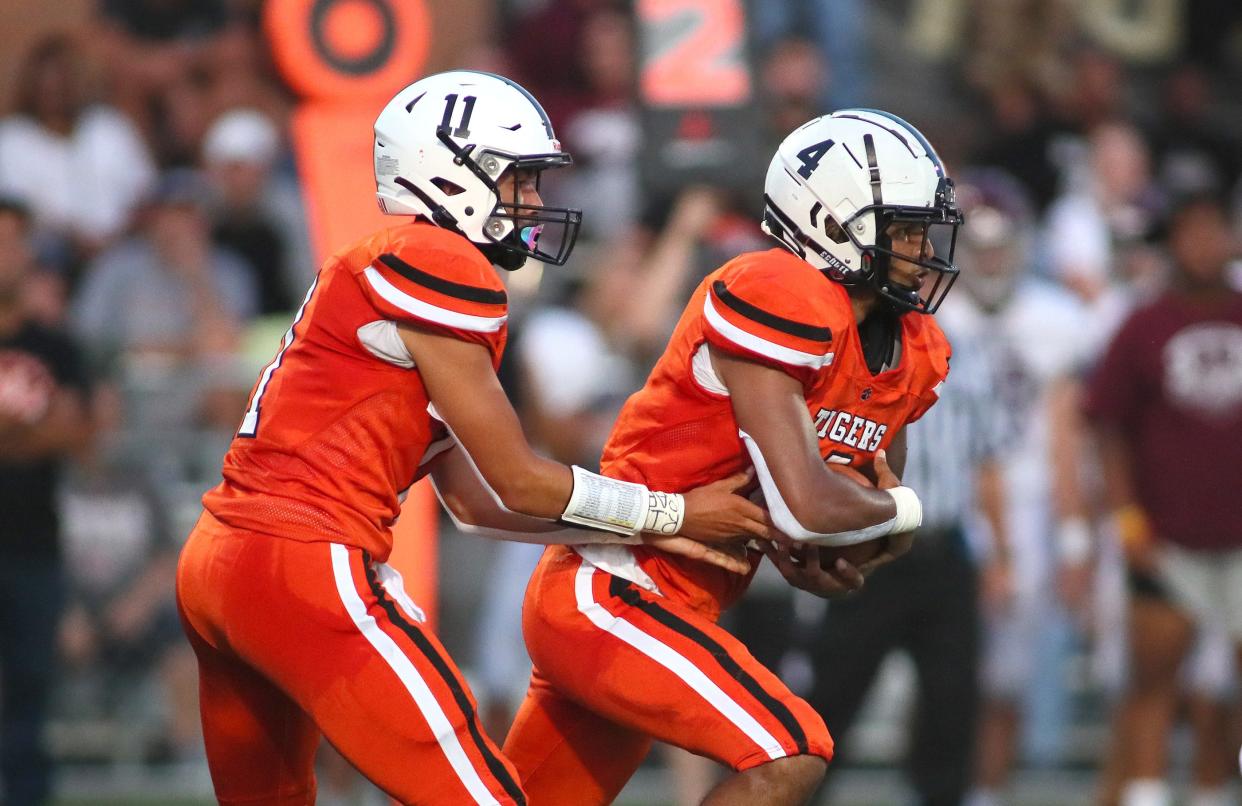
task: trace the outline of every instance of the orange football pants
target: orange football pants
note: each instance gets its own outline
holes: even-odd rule
[[[530,688],[503,748],[516,767],[533,806],[604,804],[612,801],[643,760],[654,738],[708,757],[739,771],[787,756],[811,754],[830,760],[833,744],[822,718],[753,657],[741,642],[697,611],[595,568],[567,547],[552,547],[545,553],[528,586],[523,613],[524,634],[534,666]]]
[[[230,529],[205,512],[182,550],[177,577],[177,597],[183,624],[198,658],[202,720],[209,767],[220,804],[299,806],[315,803],[314,754],[322,733],[362,774],[395,799],[408,804],[526,804],[515,770],[480,729],[476,704],[462,676],[401,586],[400,574],[355,548],[332,542],[302,542]]]

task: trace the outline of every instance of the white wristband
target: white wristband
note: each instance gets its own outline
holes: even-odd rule
[[[667,535],[676,534],[682,527],[685,515],[684,497],[680,494],[651,491],[644,485],[611,478],[593,473],[576,465],[572,467],[574,486],[570,499],[561,517],[564,521],[635,537],[643,531]],[[639,539],[612,542],[640,543]]]
[[[676,534],[681,528],[685,514],[685,507],[684,498],[681,494],[652,491],[647,491],[648,504],[646,516],[644,520],[643,531],[666,535]]]
[[[896,514],[889,529],[887,534],[898,534],[912,531],[921,525],[923,516],[921,502],[914,490],[904,485],[883,490],[893,497],[896,507]]]
[[[649,491],[644,485],[615,479],[593,473],[575,465],[572,469],[574,485],[570,499],[561,517],[564,521],[628,535],[636,534],[645,526],[648,517]]]
[[[1090,557],[1092,544],[1090,527],[1085,519],[1080,517],[1075,517],[1064,520],[1057,529],[1057,547],[1059,558],[1063,564],[1073,566],[1081,565]]]

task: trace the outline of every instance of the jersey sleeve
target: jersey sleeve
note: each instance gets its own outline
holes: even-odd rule
[[[905,422],[912,423],[921,418],[939,399],[941,391],[948,378],[953,351],[948,339],[933,318],[927,315],[922,321],[922,332],[916,344],[906,347],[926,351],[926,360],[917,376],[920,389],[916,388],[916,403]],[[909,316],[918,314],[905,314]]]
[[[498,340],[507,320],[507,296],[494,270],[481,254],[471,255],[462,250],[440,248],[436,246],[413,248],[396,241],[388,244],[359,273],[358,279],[364,294],[380,315],[385,319],[427,327],[457,338],[491,346]]]
[[[834,358],[834,334],[848,326],[848,322],[836,308],[829,281],[811,270],[810,275],[760,262],[730,264],[708,281],[703,303],[704,330],[707,341],[719,349],[773,366],[806,383],[821,369],[831,364]]]

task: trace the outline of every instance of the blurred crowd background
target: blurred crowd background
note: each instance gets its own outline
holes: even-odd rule
[[[115,802],[161,802],[209,794],[197,723],[195,666],[173,608],[173,565],[261,368],[270,358],[317,266],[287,131],[295,99],[276,71],[259,24],[262,0],[103,0],[39,5],[6,0],[0,135],[0,668],[5,681],[2,766],[7,776],[33,762],[14,756],[18,734],[47,746],[61,798],[113,793]],[[764,0],[747,6],[747,45],[755,76],[757,148],[745,161],[765,166],[776,143],[807,119],[843,106],[875,106],[900,114],[927,134],[958,181],[969,222],[958,257],[963,276],[942,313],[948,334],[978,343],[981,386],[963,438],[982,446],[951,471],[965,478],[999,469],[1007,490],[1000,515],[967,508],[944,516],[964,534],[974,572],[959,585],[981,626],[978,682],[941,707],[987,726],[976,773],[981,788],[1026,803],[1084,803],[1108,791],[1114,714],[1129,680],[1123,552],[1115,545],[1081,404],[1094,368],[1129,311],[1160,293],[1177,263],[1168,213],[1187,197],[1220,199],[1234,260],[1242,253],[1242,3],[1226,0]],[[642,176],[652,145],[635,87],[637,41],[633,7],[610,0],[506,0],[459,4],[433,1],[432,68],[471,67],[512,75],[541,99],[576,167],[546,179],[545,200],[586,210],[582,241],[563,270],[532,265],[507,277],[514,316],[503,375],[533,440],[557,459],[593,467],[620,403],[643,382],[694,285],[728,257],[771,245],[759,230],[760,187],[741,193],[729,178],[656,191]],[[442,528],[440,636],[471,678],[494,735],[502,736],[527,679],[517,610],[538,549],[454,535]],[[1237,775],[1236,669],[1228,640],[1205,628],[1187,662],[1169,773],[1180,792],[1227,793]],[[919,652],[906,646],[880,664],[839,762],[838,803],[903,803],[902,767],[919,701]],[[834,609],[762,576],[730,624],[797,689],[812,692],[826,665],[817,649]],[[633,803],[687,802],[714,770],[673,754],[656,756],[628,796]],[[52,381],[5,356],[26,321],[50,339]],[[369,802],[370,795],[330,758],[325,763],[323,802]],[[56,412],[60,435],[30,449],[10,434]],[[905,612],[915,632],[946,600],[932,596]],[[1242,387],[1242,353],[1223,358],[1238,389]],[[946,472],[931,452],[929,479]]]

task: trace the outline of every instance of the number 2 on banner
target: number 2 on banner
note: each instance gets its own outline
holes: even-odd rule
[[[741,106],[748,100],[752,88],[745,58],[744,19],[740,0],[639,0],[636,9],[641,28],[640,84],[643,98],[652,106]]]
[[[301,320],[308,304],[317,286],[318,276],[316,276],[295,316],[293,321],[283,338],[281,346],[275,357],[264,369],[252,395],[251,400],[237,434],[240,437],[254,438],[257,434],[261,410],[261,402],[274,373],[280,366],[285,353],[294,342],[296,327]]]

